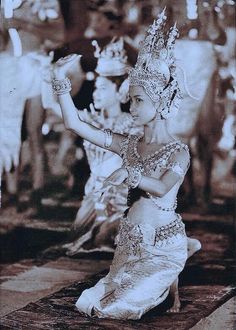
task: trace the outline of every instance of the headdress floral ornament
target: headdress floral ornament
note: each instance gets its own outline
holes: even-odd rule
[[[59,8],[58,1],[56,0],[27,0],[28,2],[31,6],[32,14],[36,14],[38,17],[40,21],[44,21],[48,20],[48,21],[56,19],[59,17]]]
[[[115,36],[108,45],[106,45],[102,51],[96,40],[92,40],[92,44],[96,49],[94,55],[98,60],[96,69],[95,70],[99,75],[104,76],[120,76],[126,74],[128,70],[128,66],[126,53],[124,47],[124,43],[123,38],[119,38],[117,41]]]
[[[172,115],[174,108],[178,109],[180,101],[182,97],[179,87],[177,79],[174,52],[174,46],[175,40],[179,35],[176,24],[170,28],[169,32],[165,34],[165,27],[166,21],[165,8],[158,17],[148,29],[145,38],[141,43],[137,61],[135,67],[129,71],[129,80],[130,86],[135,85],[142,86],[147,94],[152,100],[154,102],[158,102],[158,111],[164,119]]]

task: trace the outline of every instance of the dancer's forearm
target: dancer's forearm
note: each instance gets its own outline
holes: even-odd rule
[[[167,185],[160,180],[151,177],[143,176],[142,177],[140,183],[138,187],[143,190],[155,196],[159,197],[163,197],[170,189]]]
[[[157,171],[158,178],[155,178],[155,172],[152,177],[148,176],[142,176],[138,185],[140,189],[148,192],[158,197],[162,197],[166,194],[181,180],[183,181],[185,174],[189,165],[189,154],[187,150],[183,150],[178,152],[172,159],[172,165],[160,178]],[[174,167],[173,164],[177,164]]]
[[[77,110],[69,93],[57,96],[59,97],[59,101],[61,108],[64,122],[66,129],[68,129],[79,135],[83,138],[95,144],[100,146],[104,146],[104,132],[91,125],[81,121],[78,115]]]
[[[77,110],[69,93],[65,93],[58,96],[64,122],[66,128],[92,143],[100,147],[105,148],[106,142],[106,137],[104,131],[94,126],[84,122],[80,119]],[[114,152],[119,153],[120,149],[120,140],[123,138],[115,133],[113,137],[113,142],[111,146],[110,145],[110,150]]]
[[[168,173],[162,177],[163,178],[157,179],[158,178],[142,175],[141,174],[140,180],[138,184],[138,187],[144,191],[158,197],[162,197],[169,192],[174,185],[179,181],[179,176],[176,174],[169,171],[168,172]]]
[[[113,135],[110,131],[106,130],[104,131],[93,126],[80,119],[78,111],[74,105],[72,98],[69,92],[71,89],[71,84],[69,80],[66,76],[67,69],[74,63],[78,60],[78,56],[74,54],[73,55],[63,58],[57,61],[54,67],[54,78],[52,81],[52,86],[54,91],[58,96],[59,101],[61,108],[63,118],[66,128],[79,135],[83,138],[95,144],[100,147],[107,148],[114,152],[119,153],[120,151],[120,143],[123,137],[116,134]]]
[[[74,130],[75,126],[74,128],[75,125],[79,128],[82,123],[83,122],[79,119],[76,107],[75,107],[72,99],[70,94],[68,92],[67,94],[59,95],[58,97],[62,112],[63,119],[66,129]]]

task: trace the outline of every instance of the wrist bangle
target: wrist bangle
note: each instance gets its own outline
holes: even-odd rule
[[[110,129],[106,129],[104,130],[105,136],[104,147],[108,149],[111,147],[113,139],[113,134],[111,130]]]
[[[54,94],[58,95],[62,95],[67,93],[71,91],[71,83],[69,79],[69,78],[66,77],[65,79],[52,79],[52,87]]]
[[[140,170],[136,169],[138,168],[128,167],[130,168],[127,168],[128,173],[127,184],[128,182],[128,187],[132,188],[133,189],[137,187],[140,183],[142,178],[142,174],[141,174]]]

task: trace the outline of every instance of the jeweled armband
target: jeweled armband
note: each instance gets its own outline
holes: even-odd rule
[[[111,147],[113,139],[113,134],[111,130],[110,129],[106,129],[104,130],[105,136],[104,147],[108,149]]]
[[[139,186],[142,176],[141,171],[136,168],[132,167],[127,167],[129,168],[126,168],[128,172],[128,176],[127,181],[128,186],[133,189]]]
[[[71,83],[69,79],[69,78],[66,77],[65,79],[60,79],[62,80],[56,79],[52,79],[52,86],[54,94],[58,95],[62,95],[67,93],[71,91]]]

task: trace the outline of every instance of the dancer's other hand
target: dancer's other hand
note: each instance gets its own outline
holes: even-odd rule
[[[104,202],[105,198],[106,198],[109,191],[112,187],[113,186],[118,186],[122,184],[126,179],[128,177],[128,173],[126,169],[124,168],[119,168],[110,175],[104,182],[102,187],[98,190],[93,193],[100,202]]]
[[[87,123],[92,123],[92,117],[91,115],[86,108],[82,110],[78,110],[78,114],[80,119],[81,120]]]
[[[60,58],[53,66],[53,76],[57,79],[64,79],[69,71],[73,65],[78,65],[78,61],[80,60],[81,56],[82,55],[72,54],[65,57]]]
[[[128,175],[128,171],[124,168],[120,168],[115,171],[104,181],[103,188],[105,188],[110,185],[120,186],[118,185],[120,185],[127,179]]]
[[[93,116],[96,115],[96,111],[94,106],[93,103],[90,103],[89,107],[91,112],[92,117]]]

